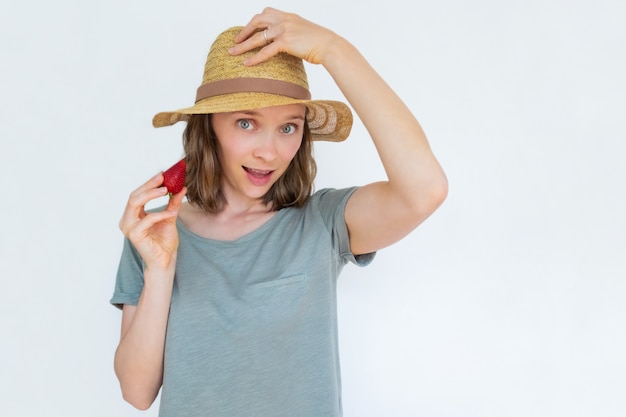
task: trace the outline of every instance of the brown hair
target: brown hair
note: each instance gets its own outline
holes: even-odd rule
[[[225,202],[225,198],[221,190],[222,172],[218,156],[218,141],[211,122],[211,114],[207,115],[190,115],[183,133],[183,144],[187,168],[186,185],[188,189],[186,197],[188,201],[211,213],[216,213],[221,210]],[[287,169],[265,195],[263,202],[270,205],[274,211],[290,206],[302,207],[311,195],[313,184],[317,169],[313,154],[312,136],[308,125],[305,121],[303,137],[300,147]]]

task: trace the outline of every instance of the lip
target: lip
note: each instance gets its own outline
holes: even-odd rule
[[[274,170],[263,170],[250,168],[244,166],[243,168],[246,173],[248,180],[253,184],[258,186],[262,186],[267,184],[271,181]]]

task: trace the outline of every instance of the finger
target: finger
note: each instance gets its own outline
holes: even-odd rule
[[[119,222],[119,227],[125,235],[128,235],[129,231],[146,216],[145,205],[149,201],[157,197],[163,197],[167,192],[166,188],[164,193],[158,190],[160,189],[152,189],[138,196],[131,195],[125,209]],[[151,199],[151,194],[157,195]]]
[[[146,193],[149,192],[147,196],[148,200],[143,202],[142,206],[144,204],[150,200],[156,198],[165,194],[162,186],[164,179],[163,172],[159,172],[143,184],[132,192],[129,199],[138,200],[140,201],[145,200],[140,197],[146,197]]]
[[[150,229],[157,224],[176,217],[178,213],[176,211],[162,210],[163,211],[152,212],[148,213],[145,217],[128,229],[126,235],[133,243],[138,242],[147,236]]]
[[[128,201],[127,208],[134,212],[138,209],[144,210],[143,209],[147,203],[155,199],[165,196],[167,193],[167,187],[160,187],[144,190],[139,189],[134,191],[130,196]]]
[[[137,230],[148,230],[153,226],[157,224],[170,219],[177,216],[178,214],[177,210],[173,210],[165,209],[167,210],[151,211],[137,224]]]
[[[167,195],[167,187],[149,188],[146,187],[153,187],[161,181],[162,181],[162,174],[159,174],[131,193],[123,214],[119,224],[120,229],[126,234],[126,231],[146,215],[144,208],[148,202]]]
[[[281,51],[280,44],[276,42],[272,42],[261,49],[255,54],[247,58],[242,63],[247,66],[252,66],[260,63],[267,60]]]
[[[164,172],[160,171],[153,176],[144,183],[138,187],[135,191],[139,191],[147,189],[154,188],[158,187],[163,181],[163,173]]]
[[[163,228],[158,225],[154,226],[145,226],[141,224],[125,236],[137,250],[146,263],[152,263],[149,261],[164,255],[163,249],[169,252],[168,248],[173,248],[178,241],[175,226],[170,226]],[[156,232],[152,231],[156,228]]]
[[[170,199],[166,208],[166,210],[176,212],[179,210],[187,191],[187,187],[183,187],[183,188],[179,193],[175,194],[172,195]]]
[[[235,45],[228,50],[231,55],[239,55],[249,51],[257,48],[261,48],[265,47],[271,43],[270,38],[266,35],[267,31],[261,31],[256,33],[247,39]],[[267,37],[268,41],[266,43],[265,38]]]
[[[252,24],[250,23],[242,29],[237,35],[235,38],[236,47],[237,46],[246,41],[257,31],[256,25],[252,26]]]
[[[275,14],[280,13],[278,10],[268,7],[266,7],[262,12],[253,16],[249,22],[240,32],[235,38],[235,43],[240,43],[246,40],[252,36],[256,31],[269,27],[276,21],[272,20]]]

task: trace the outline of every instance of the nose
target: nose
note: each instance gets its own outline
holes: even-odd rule
[[[268,133],[264,135],[259,135],[258,139],[255,145],[253,152],[254,157],[262,159],[267,161],[271,161],[275,159],[277,155],[276,138],[274,134]]]

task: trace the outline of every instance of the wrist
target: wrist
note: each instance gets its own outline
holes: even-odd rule
[[[330,72],[335,68],[342,68],[345,64],[347,60],[348,64],[352,58],[353,59],[355,53],[359,54],[358,50],[347,40],[339,35],[334,35],[326,44],[327,46],[321,60],[321,64]]]
[[[176,256],[172,256],[170,259],[159,262],[146,263],[144,267],[144,280],[148,281],[149,280],[166,281],[170,279],[173,279],[176,268]]]

